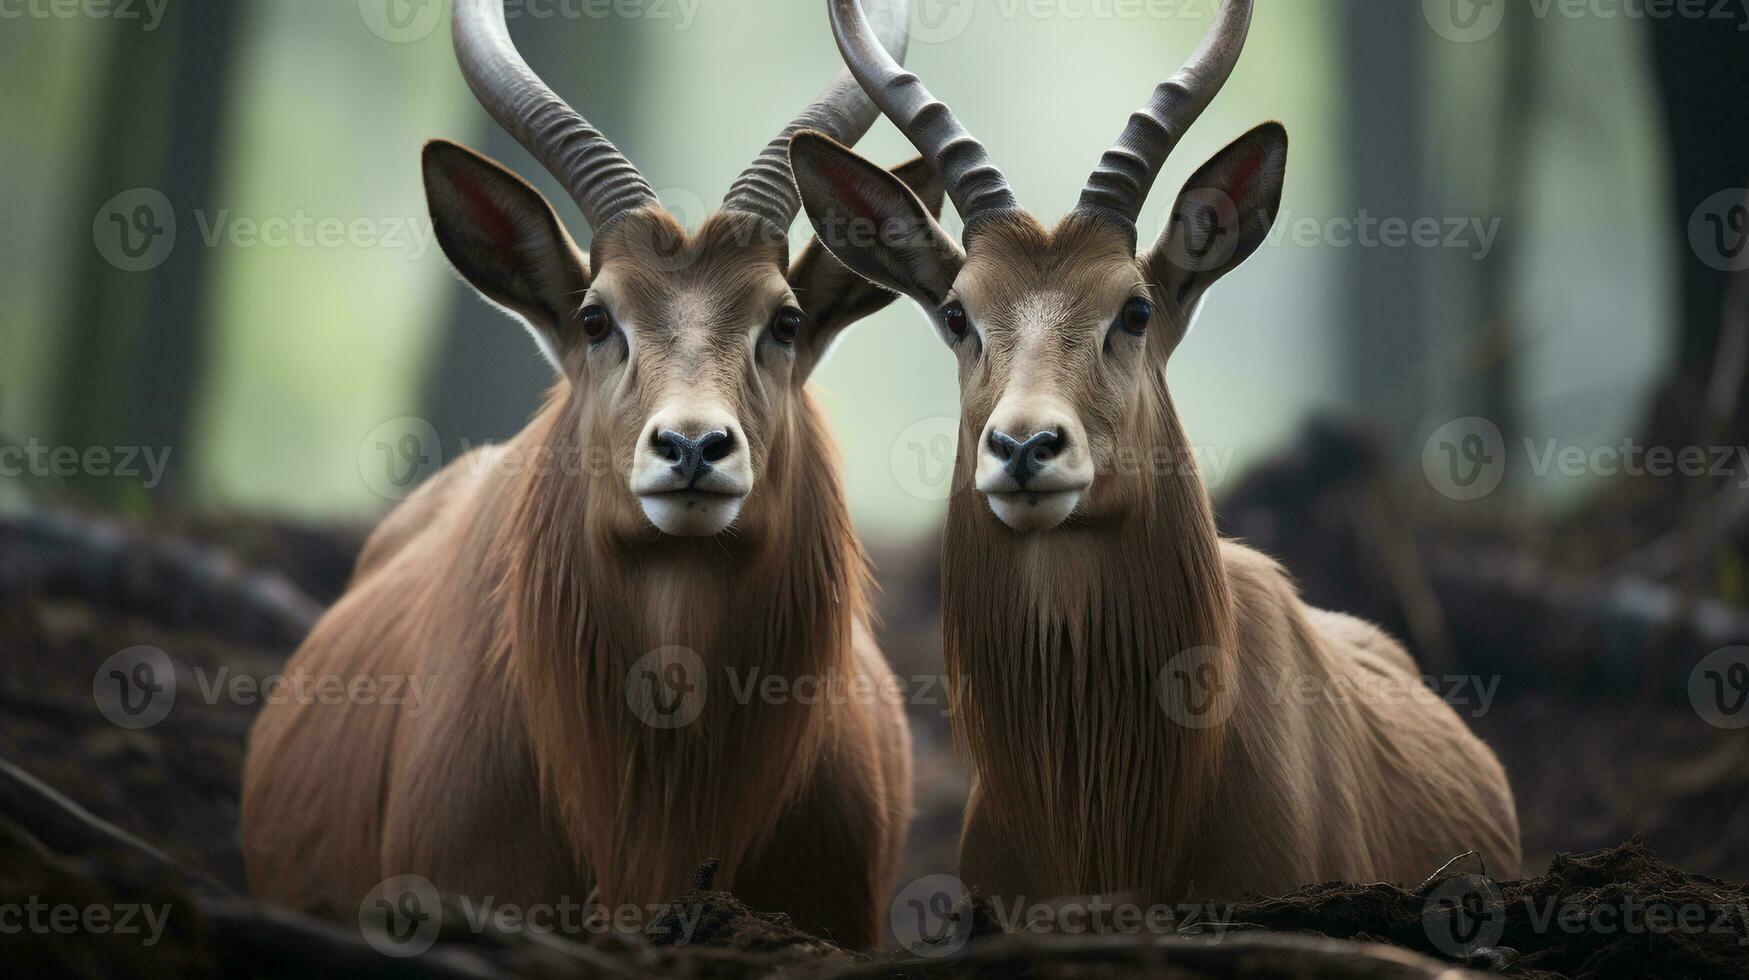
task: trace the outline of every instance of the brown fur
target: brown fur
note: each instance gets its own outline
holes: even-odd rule
[[[1092,494],[1061,529],[1022,535],[1001,524],[971,485],[972,454],[962,454],[943,552],[945,652],[960,739],[978,774],[961,848],[961,873],[973,889],[1009,897],[1136,891],[1165,898],[1283,891],[1322,879],[1418,881],[1460,852],[1477,849],[1495,874],[1516,875],[1521,857],[1511,793],[1498,763],[1447,705],[1421,700],[1293,694],[1301,682],[1320,693],[1342,679],[1382,678],[1423,691],[1408,653],[1373,626],[1304,606],[1285,573],[1265,556],[1217,537],[1210,505],[1167,389],[1163,363],[1188,323],[1161,324],[1132,359],[1101,352],[1109,315],[1142,282],[1166,315],[1174,308],[1145,261],[1125,259],[1119,235],[1078,215],[1050,233],[1021,213],[981,225],[956,287],[985,334],[981,352],[962,352],[962,446],[977,447],[999,398],[1021,386],[1075,406],[1099,476]],[[1235,701],[1225,724],[1201,728],[1178,686],[1161,679],[1174,656],[1205,649],[1215,685]],[[1155,447],[1171,469],[1125,456],[1123,447]]]
[[[919,302],[958,361],[962,416],[959,460],[943,550],[944,647],[958,735],[977,771],[960,850],[961,873],[973,889],[1010,899],[1137,891],[1162,899],[1282,891],[1322,879],[1419,881],[1459,852],[1476,849],[1496,874],[1516,875],[1521,858],[1512,794],[1498,761],[1418,679],[1409,654],[1371,625],[1306,607],[1283,571],[1263,556],[1217,536],[1207,494],[1167,390],[1166,369],[1208,289],[1262,247],[1281,209],[1289,141],[1280,123],[1264,123],[1233,142],[1189,177],[1159,242],[1138,256],[1134,213],[1114,207],[1146,192],[1164,155],[1237,58],[1251,5],[1229,3],[1205,58],[1156,90],[1176,111],[1152,107],[1132,117],[1130,136],[1156,123],[1153,158],[1130,142],[1105,158],[1079,208],[1049,231],[1018,206],[980,147],[937,101],[924,117],[893,106],[926,99],[914,77],[878,67],[898,125],[960,183],[953,191],[967,223],[963,250],[898,182],[830,138],[798,133],[789,152],[804,206],[819,236],[846,266]]]
[[[366,546],[350,589],[319,623],[287,668],[338,677],[410,675],[428,679],[431,695],[422,705],[284,703],[266,707],[253,730],[244,779],[242,837],[252,890],[258,897],[350,915],[367,890],[396,873],[424,874],[442,891],[505,903],[587,901],[596,888],[604,905],[661,903],[685,892],[689,874],[707,858],[723,861],[717,880],[760,908],[790,912],[799,925],[850,946],[873,945],[910,813],[909,738],[901,709],[889,703],[734,703],[725,673],[887,681],[890,671],[868,632],[867,564],[851,530],[827,426],[804,386],[807,365],[775,366],[748,330],[782,303],[829,304],[834,276],[801,263],[786,283],[780,249],[749,235],[744,216],[719,215],[689,237],[662,214],[628,215],[597,238],[588,302],[609,302],[635,336],[623,361],[578,344],[563,346],[564,375],[533,422],[511,442],[459,458],[387,518]],[[677,392],[706,393],[736,408],[759,478],[732,532],[707,538],[665,538],[644,522],[624,481],[650,409]],[[627,699],[628,672],[646,652],[674,645],[697,651],[709,680],[701,716],[689,726],[667,731],[643,723]]]

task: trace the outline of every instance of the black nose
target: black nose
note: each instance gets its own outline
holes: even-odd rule
[[[1057,430],[1049,430],[1038,432],[1023,442],[999,430],[994,430],[989,438],[990,449],[1005,464],[1004,468],[1008,475],[1023,489],[1044,467],[1052,459],[1065,448],[1065,440]]]
[[[671,430],[664,430],[653,436],[654,450],[665,459],[673,463],[674,472],[686,479],[689,489],[703,476],[711,471],[712,465],[731,454],[735,446],[734,439],[729,433],[720,430],[708,432],[694,440]]]

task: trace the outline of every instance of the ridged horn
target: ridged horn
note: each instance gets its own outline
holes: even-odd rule
[[[788,148],[791,137],[805,129],[823,132],[844,146],[853,146],[879,118],[880,112],[848,69],[840,73],[829,86],[766,147],[729,190],[723,209],[753,214],[770,221],[786,233],[802,206],[789,163]],[[909,0],[879,0],[874,5],[875,33],[884,50],[897,62],[903,63],[908,45]]]
[[[618,215],[632,209],[659,205],[654,191],[630,161],[599,131],[541,81],[518,53],[508,33],[502,0],[455,0],[453,40],[462,73],[482,106],[566,188],[592,228],[598,231]]]
[[[1106,152],[1084,188],[1077,209],[1113,212],[1134,226],[1159,171],[1192,124],[1201,116],[1231,76],[1245,44],[1253,14],[1254,0],[1226,0],[1216,18],[1216,23],[1186,65],[1177,74],[1157,87],[1147,105],[1133,114],[1114,147]]]
[[[916,75],[903,69],[882,47],[858,0],[828,0],[834,34],[849,70],[876,105],[899,128],[943,178],[946,191],[967,227],[982,213],[1018,208],[1018,203],[1005,177],[989,158],[984,146],[961,125],[947,106],[931,96]]]

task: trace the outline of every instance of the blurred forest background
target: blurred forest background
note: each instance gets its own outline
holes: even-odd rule
[[[1744,4],[1624,4],[1603,0],[1264,0],[1239,71],[1169,164],[1143,217],[1144,237],[1160,233],[1179,184],[1216,150],[1264,118],[1284,120],[1293,140],[1284,210],[1271,244],[1217,289],[1171,367],[1173,391],[1227,530],[1282,558],[1315,603],[1372,617],[1408,640],[1432,675],[1496,683],[1498,701],[1461,707],[1513,774],[1532,870],[1555,851],[1614,845],[1636,831],[1688,870],[1749,878],[1749,450],[1741,395],[1749,342],[1749,21]],[[462,287],[431,240],[417,162],[425,139],[454,138],[505,161],[548,193],[581,243],[590,232],[556,184],[477,107],[453,63],[446,0],[0,0],[0,464],[0,755],[28,763],[78,801],[225,881],[236,882],[235,781],[250,709],[195,701],[152,730],[120,732],[93,711],[90,671],[115,651],[149,641],[183,662],[270,673],[343,584],[358,537],[409,485],[382,472],[412,434],[420,472],[521,427],[552,377],[521,330]],[[840,67],[821,0],[510,0],[512,35],[535,69],[623,148],[682,219],[702,220],[748,161]],[[988,146],[1026,205],[1048,221],[1064,212],[1130,112],[1200,41],[1215,0],[915,0],[910,64]],[[899,303],[850,331],[816,381],[843,445],[879,449],[846,454],[848,496],[883,586],[884,645],[903,674],[940,671],[935,541],[945,511],[957,399],[952,362],[912,304]],[[919,809],[907,876],[951,867],[964,786],[939,708],[917,707]],[[162,479],[21,462],[30,447],[169,452]],[[1621,471],[1634,446],[1708,450],[1706,475],[1658,478]],[[884,121],[861,148],[889,165],[914,154]],[[1734,712],[1709,714],[1699,694],[1704,678],[1739,685]],[[59,514],[103,514],[101,533]]]
[[[424,139],[452,137],[505,160],[549,192],[582,242],[589,232],[549,177],[478,109],[453,65],[444,0],[123,0],[81,8],[109,15],[53,16],[20,0],[0,26],[1,193],[0,436],[17,444],[168,447],[172,454],[162,486],[114,478],[0,483],[2,494],[74,493],[145,516],[165,507],[229,507],[307,517],[371,516],[386,505],[359,472],[361,450],[381,423],[413,416],[430,422],[448,456],[521,427],[551,377],[519,332],[460,286],[430,238],[416,162]],[[1718,85],[1661,88],[1660,33],[1735,41],[1731,22],[1539,15],[1514,2],[1490,31],[1491,5],[1473,4],[1481,23],[1463,30],[1470,1],[1303,0],[1266,5],[1235,79],[1170,164],[1145,218],[1158,230],[1180,180],[1219,147],[1265,117],[1285,120],[1294,141],[1283,220],[1274,243],[1216,293],[1174,367],[1174,390],[1216,489],[1282,446],[1311,412],[1338,411],[1375,422],[1407,460],[1436,425],[1464,415],[1493,418],[1506,430],[1588,447],[1642,435],[1659,386],[1712,360],[1722,276],[1688,248],[1689,218],[1708,196],[1745,183],[1740,44],[1712,63]],[[818,0],[628,0],[629,18],[594,0],[513,1],[511,30],[531,63],[626,150],[680,215],[698,221],[757,150],[840,65]],[[1214,10],[1213,0],[919,0],[910,62],[1003,160],[1024,203],[1048,219],[1063,212],[1133,106],[1196,45]],[[844,444],[898,449],[849,455],[851,502],[863,533],[886,541],[922,537],[940,524],[944,495],[905,473],[906,441],[957,410],[951,364],[914,308],[901,303],[851,333],[818,379]],[[1672,127],[1688,127],[1730,149],[1693,174],[1672,156]],[[124,230],[167,229],[168,252],[111,262]],[[1531,494],[1570,506],[1591,482],[1512,473]],[[1437,244],[1390,242],[1384,219],[1438,221]],[[897,163],[910,149],[885,122],[863,144],[873,158]],[[1680,54],[1666,61],[1699,72],[1703,59]]]

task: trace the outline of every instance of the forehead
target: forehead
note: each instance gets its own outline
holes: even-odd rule
[[[609,227],[592,246],[593,292],[614,306],[616,314],[643,329],[667,327],[742,329],[750,318],[759,317],[790,296],[784,268],[785,246],[771,241],[751,216],[717,213],[696,232],[687,233],[665,213],[645,212],[626,216]]]
[[[1061,324],[1110,315],[1110,307],[1144,283],[1142,269],[1126,236],[1118,229],[1073,214],[1054,230],[1046,230],[1025,214],[995,218],[977,227],[968,241],[967,260],[956,285],[962,300],[977,313],[986,328],[1006,329],[1035,324]]]

